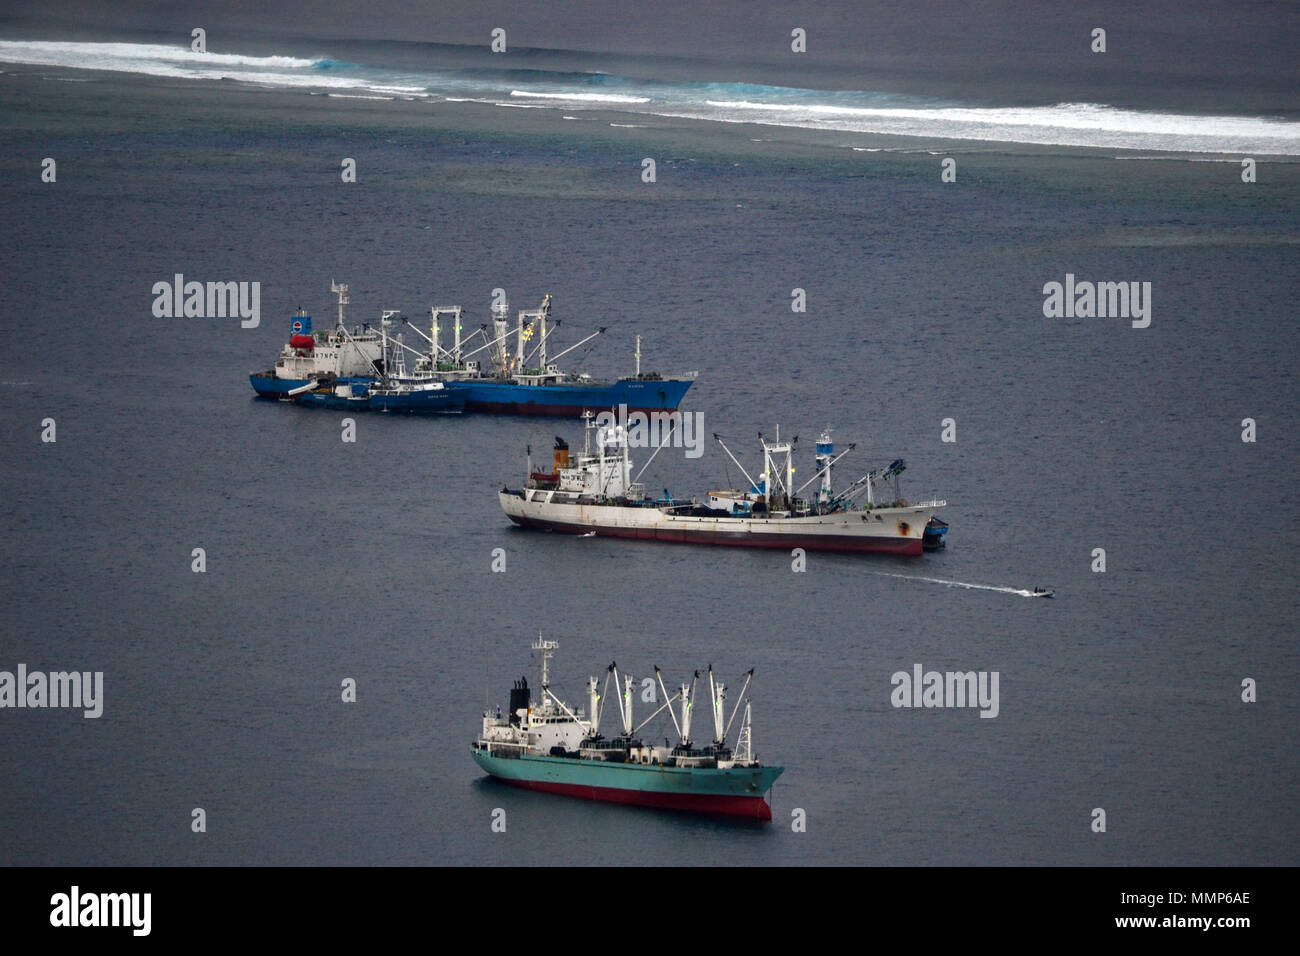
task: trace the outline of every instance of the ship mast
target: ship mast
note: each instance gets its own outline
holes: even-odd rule
[[[547,336],[547,327],[546,322],[549,311],[550,303],[550,293],[545,296],[540,313],[540,325],[539,332],[540,338],[538,348],[539,353],[538,364],[544,372],[547,364],[546,342]]]
[[[344,327],[344,314],[345,306],[350,303],[350,299],[348,295],[348,285],[335,282],[331,277],[331,292],[336,294],[338,299],[337,305],[338,313],[338,325],[340,328]]]
[[[792,496],[794,467],[793,462],[793,441],[780,441],[779,424],[776,429],[776,441],[770,442],[760,435],[764,453],[763,487],[766,507],[769,512],[774,510],[772,493],[773,479],[773,459],[775,455],[785,454],[785,478],[783,488],[787,501],[787,506],[792,508],[793,504],[790,500]],[[781,479],[777,477],[776,484],[781,485]]]
[[[383,363],[383,370],[382,379],[387,383],[390,367],[390,348],[388,331],[392,323],[392,317],[401,315],[397,310],[382,310],[380,324],[381,332],[381,359]],[[398,353],[396,345],[400,345],[395,338],[393,352]]]
[[[733,757],[739,763],[752,763],[754,759],[752,742],[751,709],[750,701],[746,699],[744,720],[738,734],[737,744]]]
[[[633,707],[632,690],[634,679],[630,674],[622,679],[622,693],[619,701],[620,715],[624,737],[631,738],[633,731]],[[616,687],[619,686],[620,680],[615,664],[611,664],[611,670],[614,676]]]
[[[495,336],[494,363],[498,376],[504,376],[507,370],[507,355],[506,338],[508,334],[509,314],[509,302],[503,298],[491,307]]]
[[[744,696],[752,680],[754,670],[752,667],[746,674],[745,682],[742,687],[739,698],[745,700],[748,707],[748,699]],[[736,705],[728,722],[723,734],[724,740],[729,734],[731,725],[733,724],[740,707],[740,700],[738,700]]]
[[[460,368],[460,313],[464,311],[458,306],[433,306],[429,311],[429,336],[425,338],[429,343],[429,357],[433,363],[432,372],[438,372],[438,362],[446,355]],[[442,332],[442,317],[446,315],[451,315],[452,344],[450,353],[439,344],[439,332]]]
[[[834,459],[834,447],[828,427],[819,437],[815,447],[815,460],[818,470],[821,475],[821,483],[818,494],[819,503],[824,504],[830,497],[832,489],[831,469]]]
[[[542,670],[541,687],[544,700],[549,688],[549,664],[554,652],[558,647],[558,642],[553,640],[544,640],[540,631],[537,640],[530,648],[535,652],[540,652],[542,659]]]
[[[659,668],[655,666],[655,675],[667,703],[677,700],[681,700],[681,718],[679,722],[675,712],[669,707],[669,713],[679,734],[680,739],[679,746],[683,749],[689,749],[691,744],[690,733],[694,691],[700,674],[695,670],[693,679],[690,685],[683,683],[679,686],[678,693],[670,697],[663,682]]]
[[[454,322],[453,337],[453,361],[458,367],[461,363],[461,342],[462,320],[462,310],[460,306],[454,306],[451,310]]]
[[[430,339],[431,347],[430,356],[432,364],[431,372],[436,372],[439,358],[440,347],[439,346],[439,322],[438,324],[439,311],[435,306],[430,309],[431,315],[431,335]]]
[[[693,707],[693,700],[695,685],[699,675],[697,670],[689,687],[684,683],[680,685],[682,712],[680,747],[689,748],[691,744],[690,732]]]
[[[588,683],[588,696],[589,700],[588,713],[589,718],[588,727],[588,735],[594,738],[599,736],[599,722],[600,716],[598,706],[600,695],[598,689],[598,678],[591,676]]]
[[[520,310],[518,314],[519,320],[517,331],[517,349],[514,365],[515,374],[525,373],[525,345],[534,333],[534,322],[538,323],[538,331],[542,338],[539,344],[541,364],[544,370],[546,359],[545,343],[546,329],[546,318],[549,312],[551,296],[546,294],[540,307],[535,310]]]
[[[721,750],[725,745],[724,721],[725,697],[725,685],[719,681],[715,686],[712,666],[710,663],[708,673],[712,703],[712,711],[714,726],[714,747]]]
[[[559,699],[549,688],[549,664],[554,652],[558,647],[558,642],[553,640],[544,640],[540,632],[537,641],[530,646],[534,652],[540,652],[542,657],[541,699],[545,707],[556,708],[570,718],[590,736],[596,736],[596,728],[599,718],[594,702],[597,697],[594,687],[596,683],[595,678],[591,679],[593,703],[589,721],[584,721]]]

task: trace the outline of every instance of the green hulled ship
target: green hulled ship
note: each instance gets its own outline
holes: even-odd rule
[[[711,665],[707,671],[714,735],[711,743],[698,747],[691,740],[691,719],[699,673],[669,696],[657,666],[654,678],[663,694],[663,704],[638,726],[633,723],[633,676],[619,674],[615,663],[607,669],[605,692],[613,681],[621,732],[609,738],[601,734],[602,703],[607,697],[595,676],[588,680],[588,708],[572,709],[549,690],[549,663],[558,642],[539,639],[532,647],[542,658],[541,700],[534,702],[526,678],[514,683],[507,712],[484,713],[482,735],[470,745],[474,761],[490,775],[514,786],[604,801],[771,820],[771,809],[766,796],[784,768],[763,766],[752,752],[751,703],[744,695],[753,677],[751,669],[729,720],[725,721],[726,686],[715,680]],[[637,733],[665,710],[679,736],[678,744],[659,746],[641,741]],[[728,735],[743,705],[743,716],[734,748],[727,746]]]

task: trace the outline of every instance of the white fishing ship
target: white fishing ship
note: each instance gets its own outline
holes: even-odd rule
[[[906,502],[898,491],[898,478],[906,466],[901,458],[868,472],[838,493],[832,489],[832,467],[856,446],[836,454],[828,431],[816,443],[816,474],[801,486],[794,487],[794,453],[797,440],[762,439],[763,469],[754,480],[718,436],[713,436],[749,482],[748,489],[715,489],[702,499],[651,499],[632,472],[627,428],[620,424],[599,426],[587,415],[584,453],[572,464],[567,443],[557,437],[551,473],[533,472],[530,460],[523,488],[503,488],[498,495],[505,514],[519,526],[568,533],[700,544],[916,555],[943,542],[948,526],[935,516],[947,501]],[[894,497],[880,501],[876,493],[891,482]],[[813,482],[819,483],[812,497],[799,497]]]

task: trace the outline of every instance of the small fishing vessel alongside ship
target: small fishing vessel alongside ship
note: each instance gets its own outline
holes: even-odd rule
[[[695,372],[672,377],[641,371],[641,339],[636,337],[635,374],[610,382],[598,382],[586,374],[562,372],[558,360],[606,332],[604,326],[555,355],[548,355],[549,340],[559,322],[550,321],[551,297],[547,295],[538,309],[518,311],[517,321],[511,325],[508,302],[501,300],[492,306],[492,323],[462,337],[464,310],[459,306],[433,306],[427,334],[395,310],[383,311],[377,330],[366,324],[348,329],[344,309],[350,302],[347,285],[331,282],[331,290],[337,297],[337,321],[334,329],[312,332],[311,318],[300,309],[291,324],[291,334],[272,369],[250,374],[250,382],[259,396],[313,406],[416,412],[474,412],[564,417],[615,405],[646,412],[675,410],[694,380]],[[424,350],[408,346],[399,325],[424,341]],[[450,345],[445,344],[444,323],[450,323]],[[513,336],[516,345],[512,354],[508,344]]]
[[[600,427],[587,415],[584,453],[572,464],[567,443],[557,436],[551,473],[533,472],[530,461],[523,487],[501,489],[498,497],[504,512],[516,525],[559,532],[685,543],[915,555],[943,544],[949,526],[934,514],[947,504],[940,499],[909,504],[898,492],[898,477],[907,466],[901,458],[867,473],[839,492],[832,490],[831,468],[856,446],[837,454],[828,431],[816,440],[816,474],[796,489],[793,458],[796,441],[762,438],[763,469],[755,481],[716,434],[715,439],[749,482],[748,489],[711,490],[704,499],[650,498],[631,472],[627,426],[618,423]],[[892,481],[893,499],[877,502],[876,489]],[[812,498],[798,497],[814,482],[820,482]]]
[[[301,405],[349,410],[364,410],[432,414],[460,414],[464,408],[457,405],[451,391],[442,382],[414,383],[399,382],[383,379],[376,381],[342,381],[326,377],[304,386],[305,390],[289,393]]]
[[[508,711],[483,712],[481,735],[471,743],[471,757],[487,774],[514,786],[602,801],[770,820],[771,808],[765,797],[784,768],[762,765],[753,751],[751,701],[745,697],[754,671],[748,673],[729,719],[725,719],[726,685],[715,680],[711,665],[707,673],[713,729],[712,742],[698,746],[693,738],[692,718],[700,672],[669,695],[658,667],[653,672],[664,702],[639,725],[633,718],[635,677],[619,673],[616,663],[608,665],[603,690],[596,676],[587,680],[587,709],[569,707],[550,688],[549,664],[559,643],[539,636],[531,651],[541,657],[540,699],[534,700],[526,678],[516,682],[510,692]],[[678,735],[678,744],[659,746],[640,739],[641,730],[666,710]],[[612,737],[603,736],[601,719],[612,681],[620,725]],[[734,748],[726,743],[742,703],[744,708]]]

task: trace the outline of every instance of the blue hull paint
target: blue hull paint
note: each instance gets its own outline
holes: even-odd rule
[[[293,389],[308,384],[306,380],[281,379],[269,374],[252,373],[249,377],[251,385],[257,394],[262,397],[275,398],[288,397],[287,393]],[[336,380],[341,384],[369,384],[375,380],[366,378],[341,378]]]
[[[419,414],[458,414],[463,411],[445,391],[425,392],[400,395],[370,395],[348,398],[331,394],[307,393],[294,397],[298,403],[305,406],[347,410],[393,412]]]
[[[253,388],[262,398],[282,398],[300,405],[316,408],[345,408],[352,411],[390,411],[429,415],[457,415],[464,410],[448,389],[441,389],[392,395],[369,393],[369,386],[374,384],[373,378],[339,378],[339,384],[352,386],[357,394],[348,399],[328,392],[307,392],[297,395],[289,395],[290,389],[298,388],[308,382],[262,375],[250,375]]]
[[[379,402],[380,396],[363,400],[342,398],[310,392],[290,397],[287,391],[308,383],[304,380],[289,380],[263,374],[252,374],[249,381],[260,397],[284,398],[307,406],[419,412],[459,411],[564,417],[580,415],[586,409],[594,412],[626,406],[629,410],[654,411],[674,411],[692,384],[692,380],[621,380],[610,384],[521,386],[512,382],[450,381],[436,394],[447,397],[436,400],[427,392],[391,397],[392,402]],[[369,384],[369,379],[338,379],[340,383]]]
[[[692,384],[692,380],[662,380],[658,381],[620,380],[613,383],[590,385],[573,385],[569,384],[534,386],[503,382],[447,382],[448,387],[460,395],[466,410],[527,415],[579,415],[585,410],[598,411],[625,406],[630,410],[675,410]]]
[[[283,380],[265,376],[253,375],[249,378],[260,397],[282,398],[303,406],[355,411],[372,411],[417,414],[458,414],[463,411],[463,404],[457,402],[448,389],[418,391],[402,394],[370,394],[369,389],[373,379],[339,379],[339,384],[352,384],[357,394],[352,397],[345,397],[326,392],[307,392],[292,397],[287,394],[289,390],[304,385],[306,381]]]

